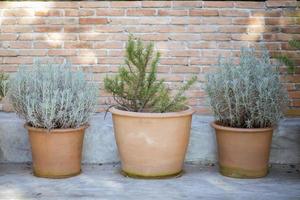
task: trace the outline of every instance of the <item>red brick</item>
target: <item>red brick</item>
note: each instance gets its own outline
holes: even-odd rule
[[[143,39],[143,40],[150,41],[159,41],[168,40],[168,35],[164,34],[144,34],[139,37]]]
[[[236,8],[251,8],[264,9],[265,7],[265,3],[263,2],[246,2],[238,1],[234,3]]]
[[[111,33],[125,32],[123,31],[126,30],[126,27],[122,26],[114,25],[108,26],[104,25],[100,25],[95,27],[95,32]]]
[[[198,7],[202,7],[202,1],[173,1],[173,7],[190,7],[194,8]]]
[[[78,39],[77,34],[67,33],[50,33],[46,35],[48,36],[47,39],[54,40],[61,40],[65,41],[72,40],[76,40]]]
[[[25,56],[43,56],[47,55],[47,50],[43,50],[39,49],[40,50],[29,49],[25,49],[27,50],[20,50],[18,51],[18,55]]]
[[[160,8],[165,7],[171,7],[171,2],[169,1],[142,1],[142,7],[156,7]]]
[[[289,94],[289,98],[299,98],[300,100],[300,91],[290,91]]]
[[[108,55],[108,56],[113,57],[123,57],[125,54],[124,50],[109,50]]]
[[[12,49],[28,49],[32,48],[32,42],[17,41],[15,42],[11,42],[9,43],[9,47]]]
[[[45,16],[43,17],[48,16],[62,16],[62,14],[61,10],[39,10],[35,11],[34,15],[37,16]]]
[[[291,0],[286,0],[284,1],[268,1],[266,2],[266,6],[270,8],[275,7],[275,8],[282,7],[296,7],[298,2]],[[299,4],[298,5],[299,7]]]
[[[225,33],[243,33],[247,32],[247,27],[231,26],[222,26],[218,28],[218,32]]]
[[[97,58],[93,57],[84,57],[80,56],[82,57],[68,57],[68,58],[72,64],[97,64]]]
[[[107,54],[106,50],[90,49],[79,49],[78,54],[78,56],[96,57],[97,55],[97,57],[102,56],[107,56]]]
[[[30,26],[24,26],[10,25],[6,25],[8,26],[1,25],[1,32],[6,33],[17,33],[32,32],[32,27]]]
[[[217,16],[219,15],[218,10],[207,10],[201,9],[197,10],[193,9],[194,10],[190,10],[190,15],[193,16]]]
[[[283,16],[288,17],[300,17],[300,10],[291,11],[289,10],[284,10],[283,12]]]
[[[293,100],[292,102],[292,106],[300,107],[300,100]]]
[[[168,52],[168,56],[173,57],[196,57],[200,56],[200,54],[198,50],[173,50]]]
[[[252,11],[251,14],[253,17],[280,17],[282,13],[281,10],[272,10],[270,11]]]
[[[0,41],[13,41],[17,39],[17,34],[5,34],[1,33],[0,36]]]
[[[85,1],[83,1],[79,3],[80,7],[83,8],[104,8],[102,7],[106,8],[109,7],[109,2],[101,1],[96,1],[92,2],[94,1],[89,2]]]
[[[49,41],[47,42],[35,42],[33,46],[35,47],[33,48],[42,49],[47,49],[58,48],[62,48],[63,42],[57,41]]]
[[[218,48],[218,46],[216,42],[217,41],[205,41],[201,42],[193,42],[188,45],[189,48],[194,49],[214,49]]]
[[[108,39],[108,35],[105,35],[101,33],[82,33],[84,34],[79,34],[79,39],[82,41],[87,41],[91,40],[96,41],[106,40]]]
[[[199,41],[201,39],[201,35],[199,34],[172,34],[174,35],[170,35],[169,37],[171,40],[180,41]]]
[[[17,56],[17,52],[14,50],[10,50],[6,49],[4,50],[0,49],[0,56],[3,57]]]
[[[64,32],[69,32],[73,33],[72,32],[76,33],[81,32],[79,33],[86,32],[91,32],[93,31],[93,27],[91,26],[81,26],[75,25],[73,26],[64,26]]]
[[[204,33],[206,34],[201,34],[201,40],[216,41],[226,41],[231,39],[231,38],[229,34],[217,33],[209,33],[211,34]]]
[[[125,46],[123,42],[113,41],[115,42],[97,42],[94,47],[96,49],[121,49],[125,47],[123,46]]]
[[[231,38],[232,40],[245,41],[260,41],[261,39],[261,35],[259,34],[232,34]]]
[[[158,15],[165,16],[184,16],[188,15],[188,11],[186,10],[159,10],[158,13]]]
[[[142,20],[139,19],[138,21],[140,22],[135,24],[154,24],[152,25],[161,24],[169,24],[170,20],[168,18],[162,17],[154,17],[156,18],[152,17],[154,18],[146,18]]]
[[[204,1],[203,3],[203,7],[209,7],[224,8],[232,8],[233,6],[233,2],[219,1],[211,1],[213,2],[208,1]]]
[[[63,49],[51,49],[48,51],[48,55],[51,56],[72,56],[76,55],[76,50],[72,50],[68,49],[67,50]]]
[[[220,16],[233,17],[248,17],[249,15],[249,11],[247,10],[240,10],[234,9],[236,10],[219,10],[219,14]]]
[[[100,16],[124,16],[125,14],[125,10],[123,9],[97,9],[97,15]]]
[[[152,9],[128,9],[127,11],[127,15],[130,16],[152,16],[156,15],[156,10]]]
[[[3,18],[0,20],[0,24],[3,25],[12,25],[17,23],[17,19],[15,18]]]
[[[62,26],[40,26],[38,27],[34,27],[34,31],[37,32],[61,32],[62,30]]]
[[[109,57],[104,57],[102,58],[98,58],[98,62],[96,63],[101,64],[119,64],[117,65],[122,64],[124,63],[124,59],[123,58]]]
[[[185,28],[184,26],[172,25],[167,26],[169,25],[165,26],[156,26],[155,30],[160,33],[171,33],[169,32],[176,33],[180,33],[185,32]]]
[[[35,17],[31,18],[19,18],[17,21],[18,24],[23,25],[38,25],[45,24],[45,19],[40,18],[36,18]]]
[[[233,24],[238,25],[260,25],[264,24],[264,19],[258,18],[236,18],[238,19],[233,19]]]
[[[32,16],[34,15],[34,11],[31,9],[11,9],[7,10],[4,10],[3,12],[3,16],[14,17],[14,16],[17,17],[28,16]]]
[[[282,27],[281,29],[283,33],[300,33],[300,27],[298,26],[294,26],[292,27]]]
[[[79,10],[77,9],[68,9],[64,10],[64,16],[70,17],[68,16],[70,16],[74,17],[79,16]]]
[[[202,20],[202,24],[213,25],[228,25],[232,23],[232,19],[231,18],[223,17],[206,17],[204,18],[203,16]]]
[[[95,10],[89,9],[80,9],[79,12],[79,16],[94,16],[95,14]]]
[[[33,62],[33,58],[31,57],[23,57],[19,56],[17,57],[4,57],[3,63],[6,64],[32,64]]]
[[[108,19],[106,18],[80,18],[79,21],[80,24],[106,24],[108,23]]]
[[[200,67],[172,67],[171,69],[173,73],[200,73]]]
[[[111,6],[112,7],[141,7],[141,1],[112,1],[110,2]]]
[[[205,26],[199,25],[190,25],[189,27],[188,25],[187,32],[195,33],[193,32],[197,32],[206,33],[211,32],[215,32],[217,31],[217,27],[215,26],[209,26],[203,25]]]
[[[67,49],[89,49],[93,48],[93,43],[91,42],[65,42],[64,44],[64,48]]]
[[[280,25],[284,26],[289,25],[296,25],[296,21],[292,18],[266,18],[265,20],[265,24],[268,25]]]

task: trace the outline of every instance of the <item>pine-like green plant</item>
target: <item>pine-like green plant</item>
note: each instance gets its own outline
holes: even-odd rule
[[[283,64],[287,66],[288,73],[294,73],[295,71],[295,62],[286,55],[280,55],[276,56],[276,59]],[[300,40],[290,40],[289,43],[289,45],[297,50],[300,50]]]
[[[24,118],[29,126],[40,128],[44,128],[49,130],[63,128],[77,128],[88,123],[89,118],[96,109],[97,101],[97,96],[98,90],[95,84],[91,81],[86,80],[86,74],[79,69],[77,70],[72,70],[71,65],[66,62],[62,64],[42,64],[39,62],[35,62],[32,70],[24,66],[20,67],[19,71],[10,79],[9,86],[8,96],[13,107],[17,114]]]
[[[221,58],[218,71],[207,75],[207,80],[205,88],[209,98],[211,107],[217,121],[223,125],[236,128],[260,128],[273,127],[283,115],[283,112],[287,105],[288,99],[286,90],[281,83],[278,67],[272,66],[268,52],[265,48],[261,55],[257,56],[254,49],[241,49],[240,64],[236,65],[229,61]]]
[[[126,66],[120,67],[118,74],[113,77],[106,77],[104,81],[105,90],[112,94],[118,108],[128,111],[137,112],[157,112],[159,113],[180,111],[186,109],[186,97],[183,95],[185,91],[189,89],[192,84],[196,81],[196,77],[194,77],[185,83],[173,97],[169,88],[164,84],[164,80],[157,80],[157,67],[159,62],[160,54],[159,52],[154,53],[154,45],[151,43],[144,45],[140,39],[135,39],[130,35],[126,48],[126,53],[125,62]]]

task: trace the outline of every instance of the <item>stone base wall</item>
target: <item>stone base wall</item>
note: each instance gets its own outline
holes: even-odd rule
[[[119,160],[113,132],[113,127],[111,117],[112,116],[108,114],[104,120],[104,113],[98,113],[92,119],[90,125],[86,132],[84,144],[83,159],[83,163],[111,163],[118,162]],[[0,113],[0,163],[14,163],[31,162],[31,152],[26,129],[23,128],[24,122],[12,113]],[[300,118],[288,118],[282,120],[274,133],[270,161],[272,163],[300,163]],[[186,160],[187,162],[206,163],[216,162],[217,158],[216,151],[216,144],[214,131],[209,124],[214,118],[210,116],[194,115],[193,117],[191,137]]]

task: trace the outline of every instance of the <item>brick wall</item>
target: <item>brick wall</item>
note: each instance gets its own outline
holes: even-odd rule
[[[170,84],[170,88],[175,88],[182,81],[186,80],[194,74],[198,75],[199,83],[188,93],[189,99],[189,104],[197,108],[199,113],[208,113],[203,89],[204,73],[214,69],[219,55],[228,56],[238,56],[240,46],[250,46],[265,43],[272,53],[283,52],[296,58],[298,53],[288,47],[287,43],[291,38],[300,39],[300,12],[296,1],[282,1],[270,0],[265,2],[203,1],[126,1],[118,2],[96,1],[78,2],[74,1],[58,2],[0,2],[0,69],[7,72],[15,72],[20,64],[30,65],[36,58],[48,59],[54,57],[67,57],[72,63],[93,71],[96,79],[102,88],[102,79],[108,74],[113,74],[123,62],[123,51],[129,32],[148,41],[155,41],[155,46],[162,54],[159,70],[159,76],[166,79]],[[291,108],[290,113],[300,113],[300,70],[291,75],[286,74],[284,68],[282,78],[289,90]],[[104,92],[100,90],[99,111],[103,111],[105,101],[110,97]]]

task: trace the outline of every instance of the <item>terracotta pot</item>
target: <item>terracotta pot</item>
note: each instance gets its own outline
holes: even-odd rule
[[[131,177],[154,178],[162,178],[177,175],[181,173],[189,139],[193,109],[189,107],[187,110],[179,112],[167,113],[140,113],[123,111],[115,108],[111,108],[110,111],[113,117],[114,131],[121,161],[122,170],[124,174]]]
[[[48,178],[64,178],[73,176],[77,175],[81,173],[81,158],[84,134],[86,127],[87,126],[83,126],[75,129],[55,129],[50,131],[49,133],[47,129],[35,128],[25,125],[28,130],[32,153],[33,167],[33,171],[35,176]]]
[[[257,178],[266,176],[268,172],[268,164],[273,131],[273,128],[253,128],[249,129],[245,128],[234,128],[222,126],[214,122],[211,126],[215,128],[218,147],[218,152],[220,173],[225,176],[237,178]]]

